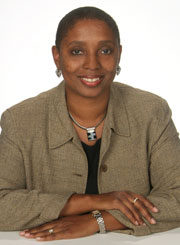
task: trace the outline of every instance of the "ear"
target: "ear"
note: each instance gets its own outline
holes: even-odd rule
[[[53,58],[57,68],[60,69],[60,55],[59,51],[56,46],[52,46],[52,52]]]
[[[118,60],[118,65],[120,62],[122,50],[122,45],[119,45],[119,49]]]

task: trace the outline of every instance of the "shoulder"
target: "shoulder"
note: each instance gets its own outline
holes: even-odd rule
[[[49,105],[59,93],[60,90],[64,89],[63,85],[61,82],[58,86],[51,89],[47,91],[41,93],[36,96],[29,98],[7,109],[7,110],[15,116],[25,115],[29,115],[32,113],[37,115],[43,111],[47,110]]]
[[[37,127],[38,124],[43,126],[44,123],[47,122],[49,111],[52,109],[50,108],[53,103],[54,99],[59,95],[60,90],[63,90],[63,84],[61,84],[56,87],[47,91],[43,92],[36,96],[25,100],[9,108],[2,114],[1,121],[1,128],[5,128],[9,127],[13,125],[19,128],[24,129],[30,128]]]
[[[56,87],[51,89],[47,91],[41,93],[36,96],[29,98],[7,109],[13,113],[23,113],[32,111],[37,112],[37,113],[43,109],[45,109],[47,105],[54,97],[57,93],[58,89],[59,86]]]
[[[122,99],[127,109],[128,110],[133,111],[137,113],[139,112],[144,113],[144,115],[149,113],[158,114],[158,111],[161,115],[161,111],[169,111],[170,109],[166,100],[159,96],[153,93],[136,88],[133,87],[128,85],[116,82],[114,82],[112,86],[112,93],[121,100]]]
[[[113,94],[116,91],[122,95],[125,100],[131,101],[132,100],[133,102],[144,101],[146,102],[151,101],[158,102],[163,101],[165,100],[161,97],[153,93],[136,88],[122,83],[116,82],[114,82],[112,86]]]

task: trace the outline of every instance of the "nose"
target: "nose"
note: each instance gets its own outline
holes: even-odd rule
[[[84,65],[83,65],[85,69],[96,70],[100,68],[101,66],[99,59],[98,54],[94,53],[90,53],[85,56]]]

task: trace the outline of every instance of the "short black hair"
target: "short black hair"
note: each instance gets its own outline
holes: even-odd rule
[[[56,39],[55,43],[57,48],[59,49],[61,44],[61,42],[66,35],[68,31],[72,28],[77,21],[85,19],[97,19],[106,22],[109,26],[113,32],[117,40],[119,45],[120,45],[120,36],[118,27],[116,23],[112,17],[108,14],[102,10],[95,7],[91,7],[87,6],[88,7],[81,7],[73,10],[64,16],[59,23],[56,35]]]

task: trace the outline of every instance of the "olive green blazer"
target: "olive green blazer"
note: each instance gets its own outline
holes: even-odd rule
[[[55,88],[22,102],[3,113],[1,120],[2,131],[0,138],[0,230],[20,230],[42,224],[57,219],[68,198],[74,193],[85,193],[88,171],[88,162],[80,141],[76,133],[68,114],[65,97],[65,89],[64,82]],[[135,226],[118,210],[108,211],[129,228],[121,232],[137,235],[143,235],[175,228],[180,226],[180,141],[175,127],[171,119],[171,112],[167,104],[162,98],[147,92],[122,84],[114,82],[111,87],[111,92],[103,131],[98,172],[98,183],[99,193],[127,190],[144,195],[157,206],[160,212],[154,215],[157,225]]]

